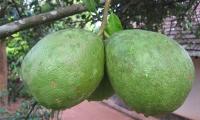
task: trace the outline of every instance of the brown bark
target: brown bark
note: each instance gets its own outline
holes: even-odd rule
[[[6,50],[6,46],[5,42],[1,41],[0,42],[0,103],[6,105],[7,103],[7,61]]]
[[[55,10],[45,13],[33,16],[16,21],[0,26],[0,38],[4,38],[8,36],[12,35],[12,34],[25,29],[37,26],[38,25],[39,25],[56,20],[69,16],[80,13],[86,11],[86,7],[80,4],[75,4],[64,8],[60,8],[56,10]]]

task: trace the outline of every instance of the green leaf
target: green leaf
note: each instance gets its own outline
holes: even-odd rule
[[[100,0],[95,0],[95,1],[98,5],[100,2]]]
[[[83,2],[86,6],[89,11],[94,12],[96,10],[96,6],[97,6],[96,0],[83,0]]]
[[[105,31],[106,31],[106,32],[109,36],[116,32],[123,30],[123,28],[121,22],[119,18],[116,14],[112,13],[111,13],[108,18],[108,19]]]

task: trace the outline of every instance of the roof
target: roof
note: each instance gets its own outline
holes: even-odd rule
[[[163,33],[171,38],[175,40],[180,44],[187,50],[190,55],[191,56],[200,57],[200,37],[198,38],[196,34],[196,29],[197,31],[199,24],[200,26],[200,6],[198,6],[195,12],[195,15],[191,16],[191,24],[190,24],[192,29],[190,30],[186,30],[178,24],[177,18],[175,16],[171,16],[166,18],[163,23]],[[182,24],[185,25],[187,24]]]

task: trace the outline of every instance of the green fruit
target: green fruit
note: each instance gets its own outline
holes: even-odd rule
[[[22,75],[24,80],[33,96],[39,103],[47,108],[58,110],[68,108],[73,106],[79,103],[90,96],[90,95],[96,88],[103,76],[104,66],[104,48],[102,40],[96,35],[88,31],[83,30],[79,29],[70,29],[66,30],[62,30],[48,35],[36,44],[26,56],[22,64]]]
[[[113,35],[109,40],[106,47],[106,59],[108,75],[111,81],[111,83],[115,91],[124,101],[128,106],[132,108],[138,112],[142,112],[146,115],[161,115],[175,110],[182,105],[186,97],[191,89],[194,76],[194,67],[190,57],[185,50],[181,47],[173,40],[161,34],[147,31],[139,30],[126,30]]]
[[[107,75],[106,68],[104,71],[104,76],[100,83],[96,89],[90,96],[88,99],[90,101],[101,101],[105,99],[107,99],[113,95],[114,93],[114,91],[112,87],[108,77]],[[104,40],[104,45],[108,44],[107,43],[107,40]]]
[[[101,101],[105,99],[107,99],[113,95],[114,93],[114,91],[107,76],[108,75],[104,75],[104,77],[101,81],[99,85],[96,89],[91,95],[88,99],[90,101]]]

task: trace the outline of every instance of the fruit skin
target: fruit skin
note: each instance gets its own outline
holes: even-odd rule
[[[88,101],[101,101],[105,99],[107,99],[113,95],[114,93],[114,91],[112,87],[109,79],[107,74],[106,67],[105,65],[104,67],[104,76],[100,83],[96,89],[90,96],[88,99]],[[107,39],[103,41],[104,43],[104,45],[106,45],[108,41],[107,40]]]
[[[39,103],[47,108],[58,110],[68,108],[73,106],[79,103],[90,96],[90,95],[96,88],[103,76],[104,66],[104,47],[101,38],[91,32],[79,29],[70,29],[66,30],[63,30],[50,34],[45,37],[34,46],[26,56],[23,61],[22,66],[22,76],[29,89],[33,96]]]
[[[115,91],[124,101],[128,106],[132,108],[138,112],[142,112],[146,115],[161,115],[175,110],[182,105],[186,97],[191,89],[194,76],[194,67],[191,59],[185,50],[173,40],[161,34],[147,31],[139,30],[124,30],[126,31],[119,32],[110,37],[109,41],[106,47],[106,59],[108,75],[111,81],[111,83]]]
[[[114,93],[114,91],[109,80],[107,75],[105,74],[103,78],[100,83],[96,89],[90,96],[88,99],[90,101],[101,101],[105,99],[107,99],[113,95]]]

